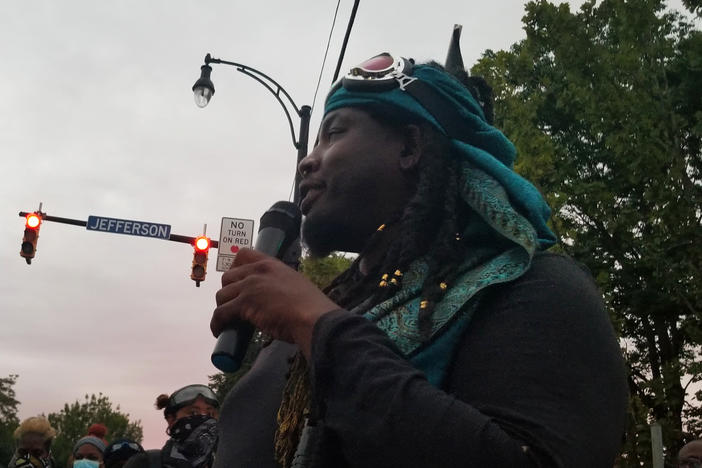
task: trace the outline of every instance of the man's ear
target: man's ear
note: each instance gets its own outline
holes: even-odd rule
[[[400,156],[400,167],[404,170],[413,170],[418,164],[422,155],[422,129],[417,125],[411,124],[406,126],[403,130],[404,147]]]

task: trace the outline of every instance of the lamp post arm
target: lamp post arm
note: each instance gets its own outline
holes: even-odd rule
[[[284,88],[273,79],[264,73],[246,65],[234,62],[213,58],[208,53],[205,58],[205,64],[209,65],[210,63],[223,64],[234,66],[236,70],[256,80],[272,93],[281,105],[284,111],[289,124],[290,131],[295,148],[300,149],[301,143],[296,137],[290,111],[283,98],[283,96],[292,107],[299,118],[303,119],[305,114],[296,104],[292,98]],[[306,146],[306,141],[303,145]]]

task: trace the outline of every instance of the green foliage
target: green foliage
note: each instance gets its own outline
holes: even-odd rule
[[[699,286],[702,246],[702,33],[666,7],[662,0],[590,0],[574,14],[566,4],[556,5],[544,1],[528,2],[523,20],[527,37],[507,51],[487,51],[472,72],[484,76],[496,89],[496,122],[515,143],[520,153],[517,169],[544,192],[554,211],[552,227],[562,240],[562,249],[590,268],[603,293],[623,345],[629,371],[631,403],[628,439],[620,466],[639,466],[637,462],[650,459],[648,424],[654,419],[662,424],[667,455],[670,459],[687,439],[700,436],[699,399],[687,393],[690,382],[700,380],[699,358],[702,344],[702,293]]]
[[[682,0],[683,5],[692,13],[698,16],[698,17],[702,17],[702,0]]]
[[[19,424],[19,420],[17,414],[19,402],[15,397],[14,384],[15,386],[18,376],[15,374],[11,374],[6,377],[0,378],[0,463],[4,463],[10,460],[14,452],[15,446],[13,435],[14,430]]]
[[[337,276],[348,268],[353,261],[339,254],[332,254],[326,257],[320,258],[305,257],[301,259],[300,271],[318,287],[322,289],[326,286]],[[209,385],[215,392],[221,402],[229,391],[236,383],[251,367],[260,350],[268,340],[265,336],[257,332],[250,346],[239,370],[235,373],[230,374],[226,373],[218,373],[209,376]]]
[[[49,413],[48,418],[52,426],[57,430],[58,434],[52,447],[53,454],[57,462],[58,468],[64,467],[76,441],[87,434],[89,426],[95,423],[100,423],[108,427],[107,440],[109,441],[121,438],[129,438],[138,442],[143,440],[143,431],[139,420],[130,423],[129,414],[120,412],[119,404],[114,409],[108,397],[100,393],[100,394],[85,395],[83,402],[77,400],[71,404],[65,404],[63,409],[57,413]]]
[[[304,257],[301,261],[301,272],[316,285],[321,289],[327,286],[337,276],[351,265],[352,260],[340,254],[333,254],[322,258]]]

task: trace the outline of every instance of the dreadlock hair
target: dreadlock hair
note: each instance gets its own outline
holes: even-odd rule
[[[422,301],[419,316],[419,329],[427,337],[430,330],[433,311],[458,273],[458,267],[465,257],[467,246],[461,235],[474,212],[461,200],[459,160],[454,156],[449,138],[435,129],[431,124],[395,112],[382,106],[368,106],[363,108],[375,121],[392,129],[400,130],[407,125],[414,124],[420,128],[422,136],[422,154],[417,169],[417,184],[415,193],[397,219],[388,220],[387,224],[399,224],[399,235],[391,241],[381,262],[365,278],[355,274],[364,252],[373,247],[384,234],[381,228],[369,239],[366,246],[352,266],[333,281],[325,291],[335,302],[345,307],[357,300],[358,293],[369,288],[369,282],[379,285],[370,298],[357,308],[357,312],[362,313],[393,296],[400,286],[402,274],[416,258],[424,256],[428,263],[428,274],[421,293]],[[464,71],[456,76],[480,104],[489,123],[493,121],[492,100],[492,91],[482,77],[471,77]],[[444,70],[442,66],[431,61],[428,65]]]

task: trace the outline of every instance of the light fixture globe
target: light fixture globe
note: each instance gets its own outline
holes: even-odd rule
[[[201,76],[195,83],[192,88],[196,105],[201,108],[206,107],[215,92],[214,86],[210,78],[212,68],[206,64],[201,67]]]

